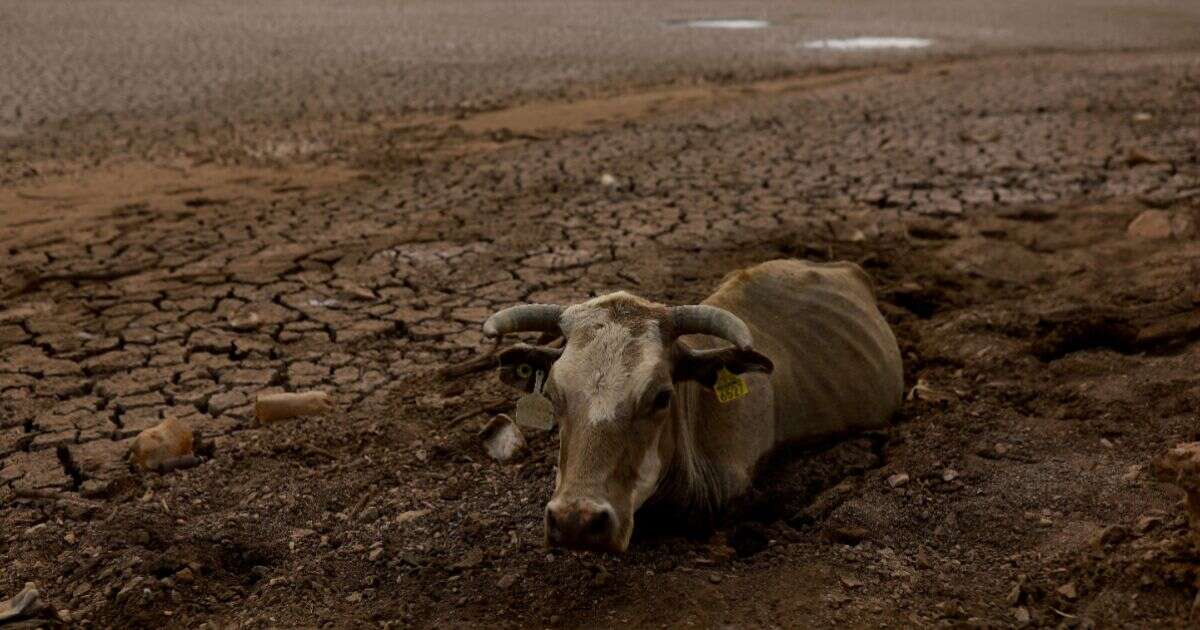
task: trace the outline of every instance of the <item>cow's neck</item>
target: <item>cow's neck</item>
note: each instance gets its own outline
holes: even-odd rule
[[[660,438],[659,451],[662,462],[662,478],[652,501],[667,503],[711,515],[721,508],[728,497],[729,486],[726,474],[712,457],[702,437],[703,425],[715,417],[709,408],[712,397],[703,395],[702,386],[693,382],[684,382],[677,385],[671,411],[671,419]]]

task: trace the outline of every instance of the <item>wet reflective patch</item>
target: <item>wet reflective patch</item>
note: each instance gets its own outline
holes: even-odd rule
[[[757,19],[732,18],[730,19],[709,19],[687,20],[678,20],[667,23],[673,26],[679,26],[691,28],[726,29],[758,29],[770,27],[770,22],[765,20]]]
[[[816,40],[807,42],[803,46],[814,49],[857,50],[890,49],[888,48],[903,49],[923,48],[932,45],[932,40],[921,38],[895,37],[860,37],[856,38]]]

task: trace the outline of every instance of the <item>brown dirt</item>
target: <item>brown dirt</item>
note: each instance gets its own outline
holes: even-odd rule
[[[1170,444],[1200,438],[1200,239],[1200,59],[1193,53],[1028,56],[921,66],[908,73],[873,72],[786,89],[722,90],[718,98],[683,96],[656,113],[655,98],[613,96],[611,120],[594,123],[568,104],[529,106],[458,123],[401,120],[333,132],[339,151],[315,163],[285,150],[247,176],[244,163],[196,158],[171,175],[144,189],[74,186],[56,177],[107,177],[91,169],[2,189],[27,205],[5,220],[0,288],[0,543],[0,595],[35,580],[53,607],[89,626],[481,626],[1014,627],[1190,627],[1200,559],[1188,542],[1177,492],[1152,480],[1147,464]],[[890,431],[776,456],[753,491],[710,530],[677,530],[678,514],[642,514],[632,551],[620,557],[549,551],[541,545],[540,515],[551,485],[555,438],[530,434],[531,454],[517,464],[494,465],[483,452],[475,432],[511,395],[488,372],[437,373],[485,350],[477,327],[493,308],[521,300],[573,300],[622,287],[672,304],[698,300],[730,269],[781,256],[857,260],[873,274],[886,316],[898,331],[913,392]],[[163,475],[132,473],[119,457],[131,436],[170,414],[189,420],[203,438],[200,466]],[[258,428],[250,420],[254,393],[312,388],[333,392],[337,413]],[[1175,234],[1159,239],[1133,238],[1126,226],[1148,207],[1167,212]],[[1157,159],[1131,166],[1133,149]]]

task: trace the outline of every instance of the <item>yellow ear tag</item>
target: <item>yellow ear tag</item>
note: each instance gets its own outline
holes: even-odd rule
[[[720,368],[714,388],[717,398],[720,403],[727,403],[744,397],[748,395],[749,389],[741,377],[730,372],[725,368]]]

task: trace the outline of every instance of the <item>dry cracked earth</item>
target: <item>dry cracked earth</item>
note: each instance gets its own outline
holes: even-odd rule
[[[224,136],[182,133],[161,153],[105,150],[102,165],[84,159],[48,174],[33,156],[6,162],[0,279],[0,589],[5,598],[33,580],[50,606],[38,624],[96,627],[1192,627],[1200,556],[1188,543],[1178,493],[1146,473],[1152,458],[1176,442],[1200,439],[1200,58],[1193,52],[1006,55],[841,71],[762,83],[662,89],[453,115],[379,121],[292,120],[284,132],[255,125]],[[574,301],[621,287],[670,304],[699,301],[730,269],[782,256],[856,260],[873,275],[883,310],[900,337],[910,394],[890,431],[786,452],[768,462],[753,492],[710,528],[679,531],[674,514],[641,513],[634,546],[622,557],[547,550],[540,517],[553,480],[555,436],[531,433],[529,452],[516,463],[497,465],[481,449],[477,430],[514,400],[490,372],[479,324],[495,309],[520,301]],[[123,458],[131,437],[171,415],[188,421],[202,437],[200,466],[163,475],[133,472]],[[258,393],[310,389],[330,391],[336,412],[259,427],[251,416]]]

